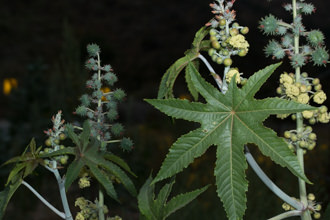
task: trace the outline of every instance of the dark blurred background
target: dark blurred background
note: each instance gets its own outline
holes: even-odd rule
[[[110,63],[119,77],[119,81],[116,86],[124,89],[128,95],[127,99],[120,107],[120,121],[126,126],[126,135],[131,137],[135,143],[132,153],[117,152],[127,161],[138,176],[134,181],[139,189],[152,171],[156,174],[171,144],[180,136],[199,125],[178,120],[174,122],[144,102],[142,98],[155,98],[162,75],[175,60],[183,56],[184,51],[189,49],[196,31],[212,18],[209,6],[210,1],[166,0],[102,0],[96,1],[76,0],[66,1],[20,0],[12,1],[2,0],[0,4],[0,83],[11,81],[12,89],[9,93],[1,90],[0,97],[0,164],[8,159],[21,153],[32,137],[35,137],[38,145],[42,145],[46,138],[42,131],[51,126],[50,119],[59,109],[63,110],[64,118],[70,122],[83,120],[71,114],[79,103],[78,99],[85,91],[84,83],[88,77],[88,73],[84,68],[84,62],[87,56],[85,47],[89,43],[96,43],[102,48],[101,58],[104,64]],[[270,13],[290,22],[290,17],[281,6],[282,1],[238,0],[235,4],[238,23],[251,28],[247,38],[250,44],[250,49],[247,57],[234,59],[234,64],[247,76],[275,61],[264,57],[263,48],[270,39],[261,34],[257,27],[259,19]],[[308,192],[313,192],[316,196],[317,201],[321,201],[324,210],[330,199],[329,146],[330,142],[329,125],[319,124],[314,128],[318,136],[317,148],[306,155],[306,174],[314,184],[308,186]],[[248,204],[245,219],[265,219],[280,213],[282,202],[265,187],[249,168],[246,175],[249,181]],[[203,157],[198,159],[182,173],[177,176],[174,193],[182,193],[214,182],[213,172],[215,159],[215,147],[211,147]],[[23,219],[30,220],[59,219],[25,188],[21,187],[14,196],[8,207],[5,219]],[[216,194],[215,187],[213,186],[194,202],[174,215],[169,219],[226,219],[222,205]],[[263,156],[251,146],[252,151],[260,165],[276,184],[283,188],[289,195],[298,197],[297,179],[286,170],[279,167]],[[27,178],[28,182],[39,190],[47,199],[61,208],[55,178],[40,168],[32,177]],[[326,37],[326,45],[330,46],[330,18],[328,12],[330,1],[313,1],[317,9],[316,14],[303,18],[308,29],[315,27],[323,31]],[[137,200],[118,187],[122,205],[106,199],[112,216],[117,214],[126,219],[138,219]],[[264,86],[258,97],[274,96],[280,71],[292,71],[287,60]],[[329,68],[316,68],[309,65],[304,69],[312,76],[319,77],[329,97]],[[264,123],[281,134],[286,130],[295,128],[294,123],[289,120],[280,120],[272,117]],[[68,193],[73,210],[74,199],[82,194],[93,202],[98,192],[93,188],[81,191],[74,187]],[[182,76],[177,83],[175,92],[176,96],[189,96]],[[0,174],[1,191],[6,180],[10,167],[1,167]],[[222,66],[217,66],[218,73],[222,71]],[[208,73],[204,71],[204,76],[208,78]]]

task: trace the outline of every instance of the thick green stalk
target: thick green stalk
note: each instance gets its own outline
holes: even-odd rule
[[[306,184],[305,181],[299,178],[298,180],[299,184],[299,188],[300,198],[301,201],[307,209],[308,203],[307,198],[306,188]],[[303,130],[303,118],[301,113],[297,113],[296,116],[296,120],[297,132],[298,134],[302,132]],[[297,157],[301,167],[303,171],[304,169],[304,156],[303,149],[298,146],[296,146],[297,152]],[[294,53],[297,54],[299,53],[299,35],[296,34],[294,37]],[[300,83],[301,79],[300,73],[301,73],[300,67],[296,67],[295,70],[296,83]],[[295,20],[297,16],[297,9],[296,0],[292,0],[293,16],[293,20]],[[301,220],[311,220],[311,216],[309,211],[307,210],[301,215]]]
[[[103,210],[104,202],[104,195],[102,190],[100,186],[99,190],[99,194],[98,205],[99,206],[98,213],[99,220],[104,220],[105,218]],[[98,72],[98,81],[101,81],[101,65],[100,56],[98,52],[97,56]],[[102,100],[100,98],[98,101],[98,108],[101,107]],[[98,141],[99,140],[101,139],[99,134],[97,137]],[[100,123],[100,119],[98,117],[97,123]]]

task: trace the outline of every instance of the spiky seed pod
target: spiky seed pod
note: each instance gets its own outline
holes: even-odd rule
[[[87,107],[90,105],[90,99],[88,95],[86,94],[85,94],[81,96],[80,100],[82,104],[83,105]]]
[[[102,91],[97,90],[93,92],[92,95],[94,97],[97,99],[101,99],[103,95]]]
[[[77,114],[81,116],[86,116],[87,112],[87,108],[84,106],[81,106],[77,107],[75,111],[76,113]]]
[[[301,3],[302,7],[301,11],[305,14],[308,15],[312,14],[315,10],[315,8],[313,4],[309,3]]]
[[[121,148],[125,151],[131,151],[133,146],[133,143],[131,139],[129,138],[124,137],[121,142],[120,145]]]
[[[270,41],[264,50],[267,57],[271,56],[275,56],[278,59],[282,59],[285,55],[285,53],[281,46],[277,41],[273,40],[271,41]]]
[[[324,42],[324,36],[322,32],[318,30],[314,30],[310,32],[309,32],[307,36],[307,39],[309,43],[313,46],[318,46],[323,44]]]
[[[260,21],[260,27],[263,31],[265,34],[269,35],[269,34],[273,35],[275,34],[277,29],[278,29],[278,19],[277,19],[272,15],[271,14],[267,16]]]
[[[116,123],[111,126],[111,131],[114,136],[118,136],[121,135],[122,131],[123,133],[124,128],[120,123]]]
[[[96,44],[90,44],[88,45],[87,46],[87,51],[90,56],[93,57],[97,56],[98,53],[99,55],[100,51],[100,47]]]
[[[118,112],[116,110],[112,109],[108,111],[107,116],[110,121],[112,121],[118,118]]]
[[[292,4],[284,4],[283,6],[286,11],[291,11],[292,9]]]
[[[277,30],[277,34],[281,35],[285,35],[287,32],[287,28],[282,26],[279,26]]]
[[[108,72],[103,76],[104,80],[106,80],[109,85],[110,86],[112,86],[116,81],[117,83],[118,79],[117,77],[114,73]]]
[[[314,65],[321,66],[326,66],[327,62],[328,62],[329,56],[328,52],[325,48],[321,47],[318,47],[312,54],[312,59],[314,63]]]
[[[302,67],[304,64],[305,66],[305,57],[301,54],[294,54],[291,59],[290,65],[291,64],[293,68]]]
[[[283,47],[288,48],[292,46],[293,44],[293,37],[290,35],[285,35],[282,39],[282,43]]]
[[[122,101],[125,96],[126,96],[125,92],[121,89],[116,89],[113,93],[113,97],[118,101]]]
[[[302,18],[301,16],[297,16],[294,20],[293,25],[294,28],[292,30],[295,35],[303,35],[305,30],[305,28],[302,23]]]
[[[109,110],[114,109],[112,110],[116,110],[118,105],[116,101],[112,100],[106,103],[107,110],[108,109]]]
[[[104,66],[103,69],[104,71],[109,72],[110,72],[112,67],[110,67],[112,66],[108,64]]]

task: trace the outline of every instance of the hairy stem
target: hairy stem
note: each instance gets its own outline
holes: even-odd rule
[[[298,180],[299,184],[299,188],[300,198],[301,201],[304,205],[307,208],[308,204],[307,197],[306,189],[306,185],[305,181],[299,178]],[[296,115],[296,119],[297,133],[301,133],[303,130],[303,118],[301,113],[297,113]],[[304,158],[303,149],[298,146],[296,146],[297,152],[297,157],[301,167],[304,172]],[[294,35],[294,52],[295,54],[299,54],[299,35],[295,34],[297,35]],[[295,70],[296,83],[300,83],[301,79],[300,73],[301,73],[300,67],[296,67]],[[296,0],[292,0],[293,14],[293,20],[295,20],[297,16],[297,9]],[[301,215],[301,219],[304,220],[311,220],[311,216],[309,211],[306,208],[306,211]]]
[[[104,220],[105,218],[103,210],[104,202],[104,195],[102,190],[100,186],[99,191],[99,195],[98,204],[99,208],[98,213],[99,220]],[[98,75],[98,81],[101,81],[101,64],[100,57],[99,53],[97,53]],[[100,108],[102,104],[102,100],[100,98],[98,101],[98,109]],[[101,139],[99,134],[97,137],[98,141],[99,140]],[[100,123],[100,119],[98,117],[97,123]]]
[[[258,165],[251,154],[246,146],[245,147],[245,156],[249,164],[254,171],[266,186],[276,195],[285,202],[287,203],[298,210],[303,210],[304,208],[304,206],[300,203],[293,199],[285,193],[269,179],[269,178],[262,170]]]
[[[37,192],[33,187],[23,180],[22,183],[25,186],[42,202],[55,213],[63,219],[67,219],[66,218],[65,214],[57,209],[52,205]]]
[[[279,220],[287,218],[296,216],[300,216],[302,213],[302,211],[294,210],[290,211],[287,212],[283,213],[282,213],[276,216],[269,219],[267,220]]]

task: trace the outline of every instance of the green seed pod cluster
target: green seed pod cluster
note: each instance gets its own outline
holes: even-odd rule
[[[290,59],[290,63],[293,68],[301,67],[310,62],[317,66],[324,66],[328,63],[329,57],[328,52],[324,46],[324,36],[322,32],[318,30],[307,31],[302,22],[302,15],[308,15],[314,12],[315,8],[313,4],[306,3],[302,0],[296,2],[297,15],[291,23],[286,23],[270,14],[267,16],[261,19],[259,27],[264,34],[269,35],[276,35],[282,37],[279,41],[272,39],[267,45],[264,50],[267,57],[270,56],[275,59],[283,59],[286,55]],[[294,49],[294,36],[298,36],[301,38],[300,43],[301,43],[298,54]],[[284,7],[287,11],[293,12],[292,4],[285,4]]]
[[[249,28],[244,26],[240,26],[237,22],[234,22],[236,16],[235,11],[231,9],[233,5],[233,1],[226,2],[218,0],[217,2],[210,5],[212,7],[215,18],[211,20],[208,24],[211,28],[209,32],[210,36],[211,48],[208,52],[213,61],[219,64],[222,64],[226,66],[231,66],[233,62],[231,58],[232,55],[245,56],[248,52],[249,44],[243,35],[247,34],[249,32]]]
[[[65,129],[64,125],[65,121],[61,119],[62,112],[60,110],[56,115],[52,117],[52,121],[53,125],[52,129],[49,129],[43,132],[49,137],[45,140],[45,145],[48,147],[46,147],[39,153],[50,153],[58,150],[63,149],[66,147],[64,145],[60,144],[60,142],[66,139],[66,135],[64,133]],[[62,156],[58,156],[54,157],[49,160],[45,160],[46,165],[52,168],[57,168],[58,166],[65,165],[67,162],[69,158],[66,154]]]
[[[86,87],[91,91],[87,94],[82,95],[80,99],[81,105],[77,107],[75,113],[78,115],[88,118],[91,126],[91,136],[98,138],[100,141],[105,142],[112,140],[112,136],[117,138],[121,136],[124,130],[122,125],[114,122],[118,117],[118,103],[124,99],[126,95],[122,89],[112,89],[112,87],[118,80],[118,78],[109,64],[101,66],[100,57],[100,49],[98,45],[94,44],[91,44],[87,46],[89,57],[86,63],[86,68],[92,72],[91,78],[86,83]],[[133,143],[127,144],[126,138],[121,141],[125,142],[123,150],[127,150],[131,149]]]

